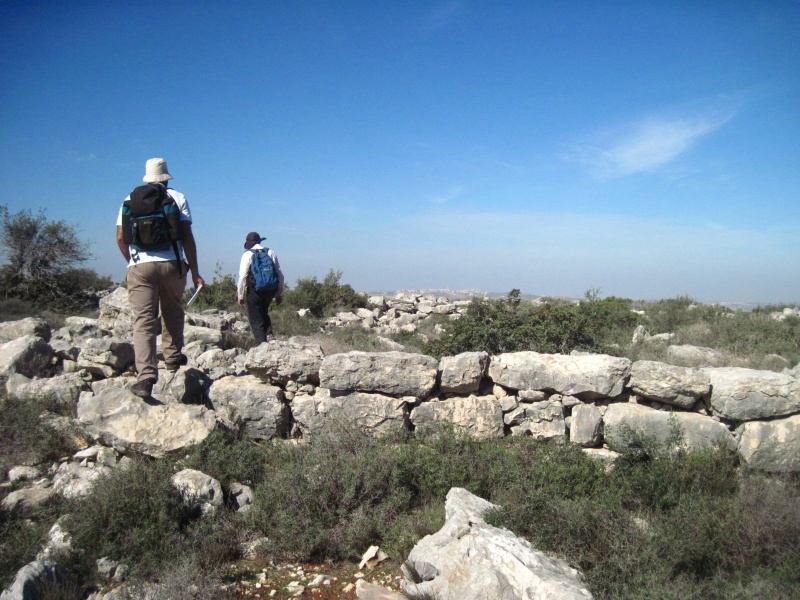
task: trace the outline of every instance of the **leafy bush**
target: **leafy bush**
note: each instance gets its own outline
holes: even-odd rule
[[[792,317],[779,321],[771,317],[773,310],[757,309],[752,311],[734,310],[721,306],[700,304],[687,297],[651,302],[637,302],[636,306],[645,312],[642,322],[650,333],[675,333],[675,344],[685,344],[711,348],[728,353],[730,365],[781,371],[784,367],[800,363],[800,318]],[[626,356],[632,359],[666,360],[666,346],[638,345],[625,349]]]
[[[228,488],[231,482],[239,482],[248,485],[252,485],[265,479],[267,475],[269,465],[267,451],[261,446],[246,437],[243,432],[217,430],[193,448],[191,453],[181,462],[181,467],[197,469],[219,480],[223,488]]]
[[[529,350],[545,353],[568,353],[574,350],[602,350],[616,331],[621,329],[630,334],[638,322],[638,314],[631,312],[631,301],[612,297],[601,300],[589,293],[585,300],[579,303],[554,300],[547,300],[542,303],[522,303],[519,290],[514,289],[504,300],[474,299],[469,305],[466,314],[457,320],[445,325],[446,332],[438,339],[425,344],[424,351],[438,357],[469,351],[485,351],[493,355],[509,352]]]
[[[218,261],[215,267],[213,280],[205,284],[202,290],[193,303],[191,309],[197,311],[212,309],[231,311],[239,310],[237,302],[237,292],[236,279],[233,274],[223,274],[221,265]],[[185,294],[184,301],[188,301],[192,294],[192,291],[187,289]]]
[[[269,538],[268,551],[279,557],[299,560],[340,559],[355,559],[377,540],[408,507],[409,493],[394,483],[397,464],[392,455],[375,441],[351,429],[300,447],[284,445],[271,448],[275,460],[275,470],[257,486],[253,508],[245,514],[252,528]]]
[[[745,598],[767,592],[773,597],[790,597],[800,583],[800,506],[796,501],[800,486],[797,480],[741,471],[735,455],[718,447],[689,455],[680,451],[679,430],[674,440],[661,444],[633,431],[629,449],[609,472],[573,444],[522,437],[477,440],[446,426],[436,433],[375,439],[349,427],[303,444],[255,443],[234,434],[215,433],[178,462],[139,460],[99,481],[92,495],[71,508],[69,526],[76,547],[85,548],[76,568],[89,580],[94,559],[105,555],[126,561],[138,576],[157,577],[166,595],[183,573],[207,573],[208,586],[199,586],[211,592],[217,566],[236,557],[240,540],[266,535],[261,551],[269,558],[299,560],[355,560],[376,543],[401,558],[420,538],[442,527],[445,494],[453,487],[462,487],[502,507],[488,516],[489,522],[507,527],[531,541],[535,548],[559,556],[582,569],[596,598]],[[219,478],[226,488],[234,479],[255,487],[254,505],[249,512],[235,515],[224,513],[211,523],[185,508],[168,480],[177,468],[190,466]],[[32,547],[40,543],[32,531],[26,531]]]
[[[223,600],[236,597],[234,592],[223,589],[223,580],[224,574],[218,569],[209,569],[196,560],[196,555],[191,555],[172,563],[168,564],[159,572],[156,583],[130,585],[121,590],[115,591],[114,595],[122,600]]]
[[[354,291],[349,284],[340,284],[342,272],[331,269],[322,282],[317,281],[316,277],[299,279],[295,288],[286,290],[284,294],[284,304],[296,310],[304,308],[309,309],[314,316],[318,318],[329,316],[338,310],[348,310],[366,307],[366,297]]]
[[[273,327],[273,331],[278,335],[282,337],[301,336],[306,336],[318,334],[321,330],[322,326],[322,320],[316,317],[310,316],[301,317],[297,313],[297,309],[289,305],[285,301],[279,305],[272,304],[269,312]]]
[[[173,464],[170,460],[133,459],[127,467],[115,469],[110,475],[97,480],[89,497],[74,501],[65,524],[73,539],[74,546],[84,550],[75,560],[72,569],[90,578],[97,558],[106,556],[123,562],[129,566],[133,575],[139,577],[151,577],[163,571],[168,565],[179,562],[190,556],[210,570],[224,560],[234,560],[238,555],[237,537],[226,531],[226,520],[223,516],[212,523],[198,520],[199,514],[182,502],[179,492],[172,484]]]
[[[21,567],[35,559],[37,553],[44,545],[47,539],[48,532],[60,514],[62,505],[61,498],[57,496],[33,515],[13,514],[0,509],[0,589],[5,589],[11,585],[17,572]],[[0,499],[6,496],[11,490],[7,489],[0,492]]]
[[[0,439],[4,440],[0,446],[0,472],[4,476],[12,466],[49,463],[76,450],[74,438],[56,431],[51,427],[44,423],[40,416],[46,411],[64,413],[63,407],[46,401],[22,401],[6,398],[3,393],[0,397]]]

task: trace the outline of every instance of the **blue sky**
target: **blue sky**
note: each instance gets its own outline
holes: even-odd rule
[[[257,230],[277,252],[288,282],[337,270],[358,291],[447,288],[579,297],[592,288],[605,295],[652,299],[689,295],[703,301],[798,302],[800,295],[800,4],[797,0],[658,2],[536,1],[150,2],[0,0],[0,187],[10,210],[46,208],[47,217],[75,224],[96,257],[88,265],[121,281],[126,267],[114,241],[114,223],[120,202],[141,180],[148,157],[166,157],[177,188],[191,203],[203,277],[236,271],[246,232]]]

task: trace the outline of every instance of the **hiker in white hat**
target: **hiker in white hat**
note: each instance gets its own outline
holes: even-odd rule
[[[192,215],[184,195],[166,186],[166,182],[172,179],[164,158],[147,159],[143,180],[146,184],[133,190],[123,203],[117,218],[117,244],[128,263],[126,278],[129,302],[134,314],[133,339],[138,380],[130,389],[135,395],[146,398],[151,396],[153,387],[158,378],[158,365],[156,347],[160,314],[163,354],[167,371],[176,371],[188,361],[182,353],[184,338],[184,311],[181,301],[185,289],[187,272],[191,272],[193,285],[198,288],[205,283],[198,270],[196,243],[192,231]]]

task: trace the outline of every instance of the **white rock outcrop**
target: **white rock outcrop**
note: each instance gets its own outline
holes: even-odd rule
[[[594,598],[584,583],[581,573],[560,559],[550,557],[532,548],[528,542],[517,537],[510,531],[488,525],[484,520],[483,515],[496,506],[460,488],[453,488],[447,494],[445,507],[446,513],[445,525],[436,533],[424,537],[410,552],[404,572],[405,578],[401,583],[402,591],[412,598],[435,598],[439,600],[485,600],[489,599],[552,600],[586,600]]]

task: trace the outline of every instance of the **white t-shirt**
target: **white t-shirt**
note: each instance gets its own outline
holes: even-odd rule
[[[176,257],[174,249],[171,246],[169,249],[160,251],[148,250],[140,250],[130,245],[131,258],[128,264],[129,267],[141,263],[159,261],[174,261]],[[187,202],[183,194],[173,189],[167,188],[167,192],[175,201],[178,207],[180,214],[180,221],[192,222],[190,210]],[[182,243],[178,240],[177,244],[179,253],[181,260],[185,260]],[[117,222],[117,226],[122,226],[122,205],[119,211]],[[126,200],[130,199],[129,195]]]
[[[247,276],[250,271],[250,267],[253,255],[253,252],[246,250],[241,258],[237,284],[237,291],[238,299],[242,299],[245,297]],[[276,255],[272,249],[268,249],[268,254],[273,261],[278,280],[278,289],[276,293],[276,297],[283,297],[284,287],[284,276],[282,272]],[[258,243],[252,247],[252,250],[264,250],[264,247]]]

